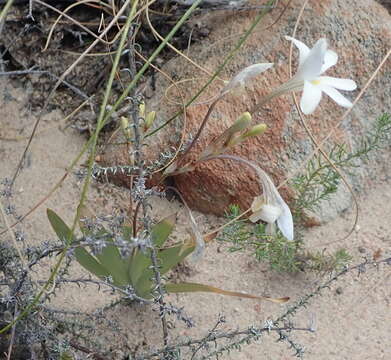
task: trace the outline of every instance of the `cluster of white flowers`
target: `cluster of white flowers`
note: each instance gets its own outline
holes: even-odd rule
[[[305,114],[311,114],[319,104],[323,93],[327,94],[331,98],[339,105],[345,107],[351,107],[352,103],[337,90],[353,91],[357,87],[355,81],[348,79],[343,79],[320,75],[336,64],[338,60],[338,56],[334,51],[327,49],[328,46],[326,38],[319,39],[311,49],[299,40],[287,36],[286,39],[293,42],[299,51],[299,63],[297,72],[292,78],[272,92],[267,99],[292,91],[303,91],[300,104],[301,111]],[[251,208],[253,213],[249,219],[254,222],[261,220],[267,223],[267,232],[273,235],[276,222],[284,236],[289,240],[293,240],[294,236],[294,229],[292,215],[288,206],[282,198],[268,175],[262,171],[259,176],[263,189],[263,195],[255,198]],[[226,86],[221,92],[221,96],[240,86],[244,86],[248,80],[272,67],[272,63],[259,63],[247,67],[237,74]]]

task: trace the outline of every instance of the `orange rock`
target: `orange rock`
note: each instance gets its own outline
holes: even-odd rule
[[[377,3],[364,0],[330,0],[309,2],[300,21],[296,37],[311,46],[322,36],[329,40],[329,47],[339,54],[338,64],[327,71],[326,75],[354,79],[360,90],[372,74],[391,45],[391,25],[390,16],[384,8]],[[275,66],[252,81],[245,94],[236,97],[230,94],[223,98],[216,106],[197,144],[190,153],[187,160],[194,160],[210,141],[231,125],[240,114],[251,109],[263,96],[288,79],[288,62],[290,43],[284,39],[285,34],[290,36],[303,1],[294,0],[276,24],[272,25],[276,20],[287,2],[279,2],[279,6],[265,17],[220,76],[226,80],[231,78],[243,68],[254,63],[265,62],[274,62]],[[250,139],[234,148],[233,154],[254,161],[270,174],[277,185],[297,171],[314,149],[302,125],[290,95],[284,95],[266,104],[259,113],[253,116],[253,124],[266,123],[269,128],[262,136]],[[200,211],[220,215],[232,204],[237,204],[246,209],[260,190],[254,174],[250,169],[232,161],[214,160],[197,165],[193,172],[174,176],[175,184],[191,207]],[[344,110],[324,95],[316,112],[305,119],[316,139],[320,141],[331,132],[332,142],[346,142],[354,148],[356,140],[385,109],[390,97],[390,72],[384,68],[378,75],[371,87],[346,120],[340,125],[339,120]],[[210,38],[190,48],[189,56],[200,65],[211,72],[218,67],[240,37],[250,26],[256,15],[256,11],[230,14],[210,13],[197,22],[207,22],[212,29]],[[162,95],[170,84],[163,76],[157,82],[158,93],[147,104],[148,109],[157,111],[157,125],[162,124],[181,108],[177,105],[170,105],[172,101],[180,102],[180,95],[189,100],[206,81],[209,76],[182,58],[176,58],[164,65],[164,71],[175,79],[187,80],[177,84],[180,92],[173,85],[167,93],[168,100]],[[156,159],[158,154],[172,145],[177,147],[185,119],[181,117],[154,136],[149,138],[147,147],[150,160]],[[215,81],[197,101],[202,103],[193,105],[186,109],[185,134],[194,136],[208,108],[205,100],[214,98],[223,85],[222,81]],[[282,190],[282,196],[287,200],[293,196],[289,187]],[[293,49],[294,72],[297,64],[297,50]],[[109,156],[107,152],[102,158],[107,165]],[[358,92],[344,94],[352,99]],[[125,151],[117,149],[117,156]]]

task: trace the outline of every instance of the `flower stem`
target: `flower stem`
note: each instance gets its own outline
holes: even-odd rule
[[[194,146],[196,142],[199,138],[211,114],[214,108],[217,103],[221,98],[221,96],[219,96],[210,106],[195,136],[190,144],[183,154],[182,157],[183,160],[185,157],[190,151]]]

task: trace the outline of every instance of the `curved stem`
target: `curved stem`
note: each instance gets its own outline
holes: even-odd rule
[[[183,160],[185,157],[190,151],[194,146],[196,142],[199,138],[211,114],[214,108],[217,103],[222,97],[220,95],[210,106],[195,136],[190,144],[183,154],[182,157]]]

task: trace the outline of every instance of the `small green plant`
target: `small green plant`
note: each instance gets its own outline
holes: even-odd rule
[[[246,250],[252,252],[256,259],[263,262],[268,262],[273,270],[289,272],[294,272],[300,270],[300,261],[297,257],[297,252],[300,242],[297,236],[295,241],[288,241],[280,232],[272,236],[266,233],[266,225],[262,223],[251,225],[245,220],[237,220],[225,228],[219,236],[218,240],[230,243],[229,250],[231,252]],[[231,205],[226,215],[229,221],[239,216],[242,213],[238,205]]]
[[[122,238],[116,239],[108,230],[100,229],[97,233],[81,222],[80,227],[83,233],[83,238],[79,240],[73,237],[72,242],[76,245],[72,247],[75,258],[86,270],[129,296],[140,300],[145,299],[152,299],[156,286],[154,275],[153,257],[155,256],[159,266],[159,274],[164,275],[197,249],[193,239],[164,247],[166,242],[174,228],[176,215],[172,215],[164,219],[152,227],[150,237],[152,244],[148,245],[148,239],[134,239],[131,226],[122,226]],[[276,299],[237,292],[228,291],[207,285],[195,283],[164,283],[164,290],[170,293],[189,292],[210,292],[225,295],[267,300],[278,303],[286,302],[289,298],[280,298]],[[65,241],[69,238],[71,230],[54,211],[48,209],[47,214],[52,227],[61,241]],[[93,245],[92,254],[84,248],[88,245]]]
[[[313,253],[308,252],[302,255],[302,262],[305,262],[307,268],[320,273],[323,272],[341,271],[350,263],[353,258],[345,249],[339,249],[333,254],[328,254],[324,251],[320,251]]]
[[[223,232],[219,235],[218,240],[226,242],[230,244],[228,250],[232,252],[247,250],[251,252],[258,261],[268,263],[271,269],[280,272],[295,272],[305,270],[309,270],[318,272],[339,271],[350,262],[351,257],[345,249],[339,249],[333,254],[326,254],[325,251],[313,253],[306,251],[302,248],[302,243],[300,233],[296,235],[295,241],[289,241],[280,233],[271,236],[266,233],[266,225],[262,223],[253,225],[244,220],[237,220],[225,228]],[[227,218],[231,220],[239,216],[242,213],[238,205],[231,205],[227,214]]]
[[[323,200],[329,199],[331,195],[337,191],[340,180],[340,176],[331,165],[320,153],[308,162],[304,173],[299,175],[293,179],[293,186],[296,191],[296,196],[293,206],[293,211],[296,218],[301,218],[304,214],[304,210],[316,211]],[[385,113],[376,119],[372,129],[360,140],[358,148],[352,152],[348,152],[346,144],[335,144],[328,153],[329,159],[339,168],[345,171],[351,171],[358,166],[357,160],[367,158],[369,153],[382,147],[390,140],[391,124],[391,117],[389,113]]]

